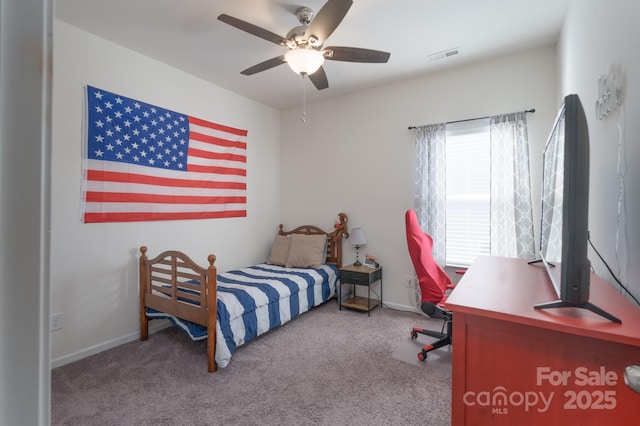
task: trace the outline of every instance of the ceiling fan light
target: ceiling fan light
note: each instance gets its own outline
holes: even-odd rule
[[[324,63],[324,55],[319,51],[314,49],[302,48],[297,48],[288,51],[285,55],[285,59],[292,70],[298,74],[305,74],[310,75],[316,72]]]

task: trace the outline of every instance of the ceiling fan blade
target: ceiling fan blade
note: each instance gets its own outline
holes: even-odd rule
[[[353,62],[370,63],[386,63],[389,59],[391,53],[376,50],[348,47],[331,46],[323,49],[325,59],[330,60]]]
[[[240,72],[244,75],[252,75],[259,72],[267,70],[274,67],[282,64],[286,62],[283,54],[282,56],[275,57],[265,61],[246,69]]]
[[[305,33],[306,38],[308,39],[312,36],[318,39],[318,45],[322,45],[337,27],[343,19],[350,8],[353,2],[352,0],[328,0],[311,21]]]
[[[318,90],[322,90],[328,88],[328,82],[327,77],[323,68],[321,66],[317,71],[312,74],[308,76],[311,81]]]
[[[224,22],[241,30],[266,40],[280,45],[284,45],[286,41],[283,37],[276,34],[272,32],[262,28],[255,25],[231,16],[224,14],[218,15],[218,20]]]

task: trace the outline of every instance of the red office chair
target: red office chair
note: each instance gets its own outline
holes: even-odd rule
[[[423,347],[418,357],[422,362],[426,359],[427,353],[438,348],[451,344],[452,324],[452,313],[444,309],[444,304],[448,296],[447,290],[454,288],[448,275],[436,262],[432,254],[433,242],[431,236],[423,232],[419,224],[414,210],[408,210],[405,215],[406,225],[406,236],[409,253],[418,279],[421,292],[421,302],[420,309],[430,317],[444,320],[442,332],[437,332],[417,327],[412,327],[411,336],[415,340],[419,334],[435,337],[440,340]]]

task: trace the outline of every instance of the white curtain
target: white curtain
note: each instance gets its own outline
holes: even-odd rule
[[[427,233],[432,236],[434,244],[433,253],[436,262],[441,265],[445,265],[446,255],[446,188],[445,184],[446,178],[445,159],[446,123],[416,127],[415,208],[419,222]]]
[[[491,255],[534,259],[535,253],[530,177],[528,137],[527,132],[526,113],[522,112],[490,117],[491,148]]]
[[[534,259],[535,253],[530,181],[528,138],[525,112],[490,117],[491,145],[491,255]],[[427,233],[433,237],[434,243],[433,253],[437,262],[443,266],[446,262],[446,172],[445,168],[446,132],[446,123],[416,127],[415,207],[419,221]]]

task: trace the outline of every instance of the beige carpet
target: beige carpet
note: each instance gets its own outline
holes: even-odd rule
[[[451,386],[450,347],[429,355],[427,362],[418,362],[416,356],[422,342],[410,340],[411,326],[421,324],[438,331],[441,323],[418,314],[376,308],[368,318],[365,313],[338,309],[335,301],[331,301],[237,349],[229,366],[213,374],[207,373],[204,342],[193,342],[173,328],[153,334],[147,342],[133,342],[56,369],[52,370],[52,425],[389,425],[450,425]]]

